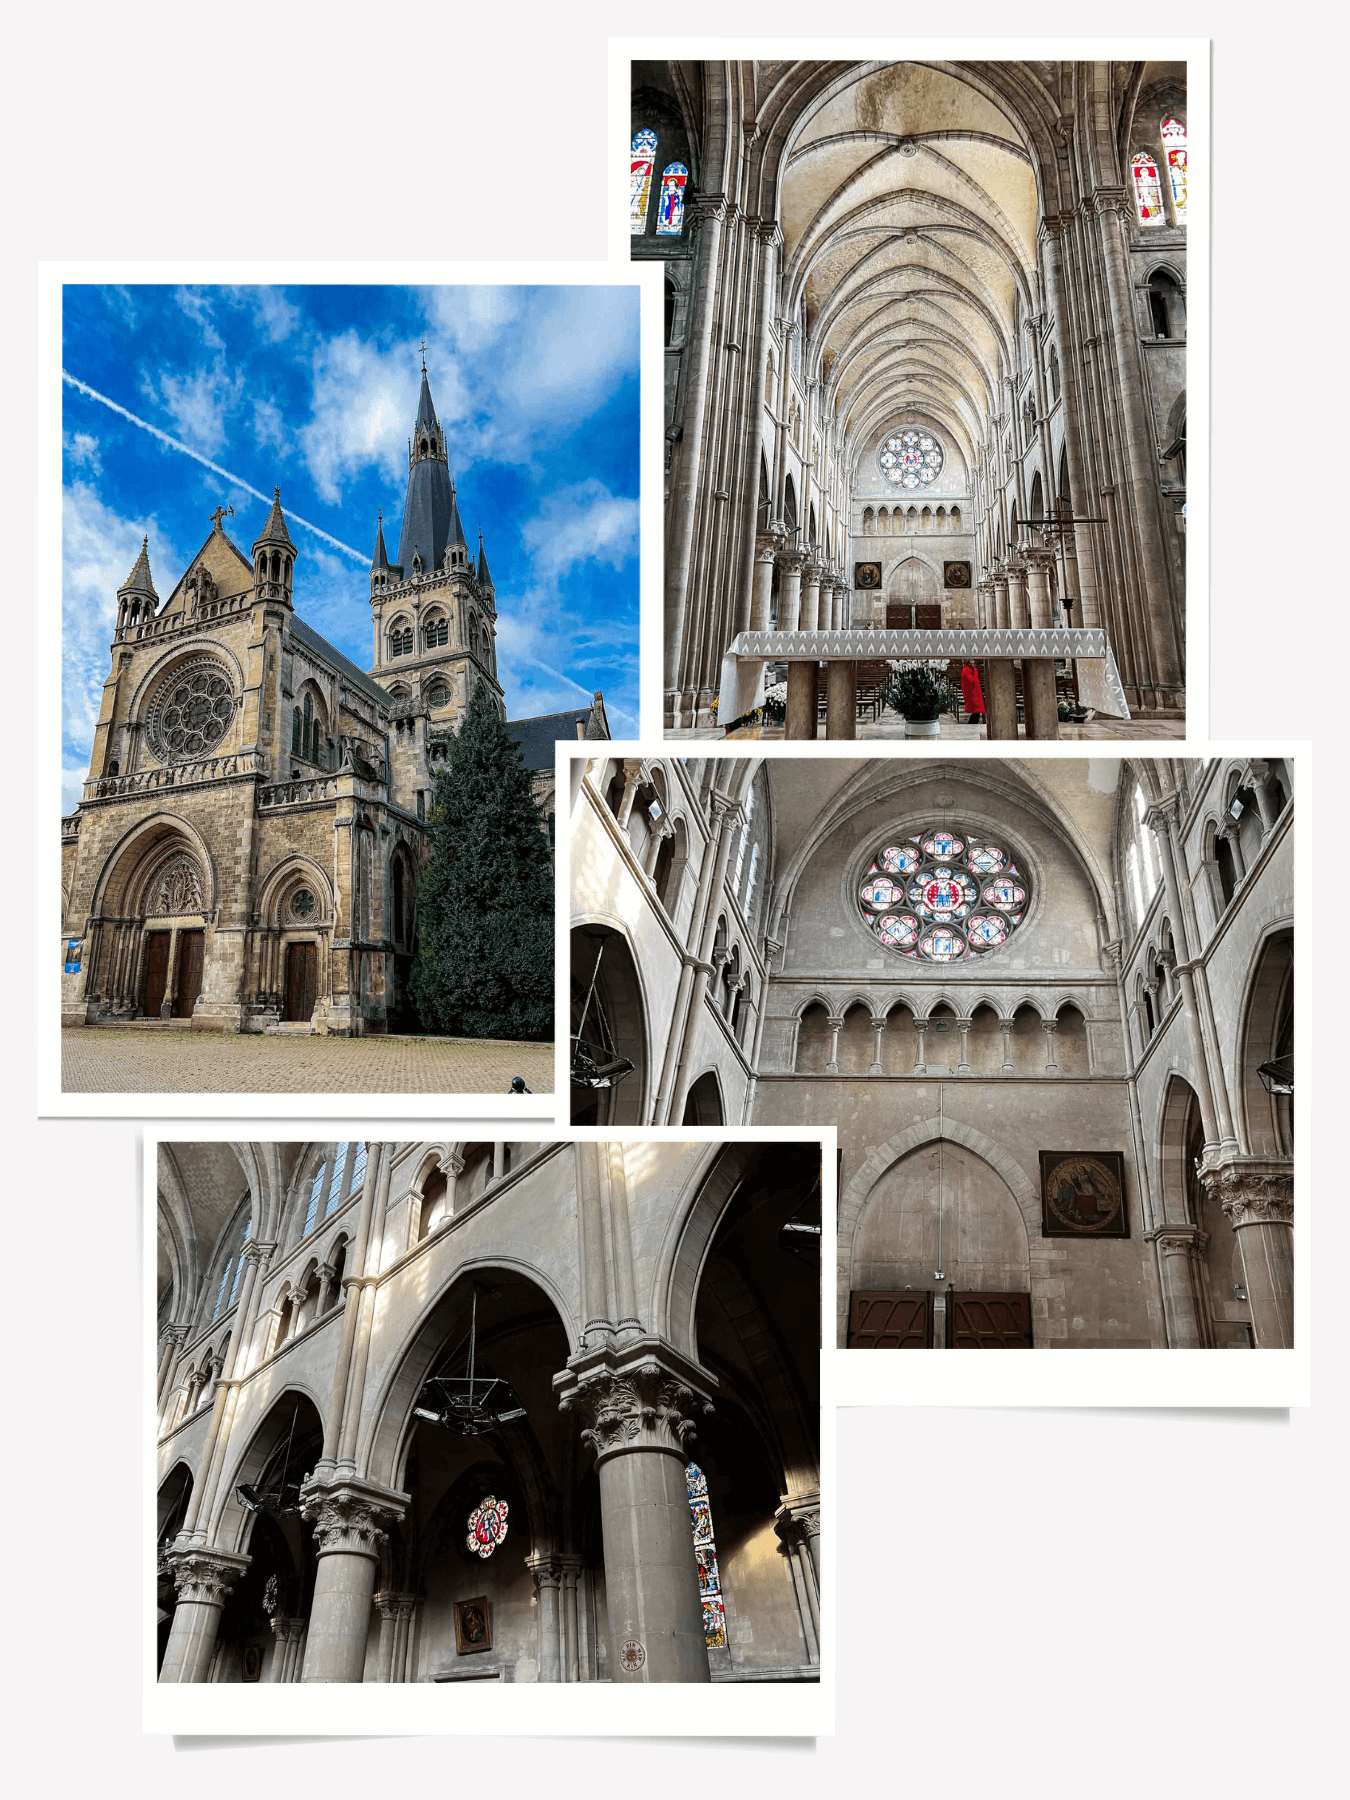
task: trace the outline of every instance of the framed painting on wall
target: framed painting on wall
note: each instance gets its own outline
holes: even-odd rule
[[[457,1653],[461,1655],[490,1650],[492,1646],[491,1607],[488,1599],[482,1596],[454,1603],[454,1622]]]
[[[1043,1223],[1043,1237],[1127,1238],[1130,1234],[1124,1187],[1124,1159],[1121,1151],[1040,1152]]]

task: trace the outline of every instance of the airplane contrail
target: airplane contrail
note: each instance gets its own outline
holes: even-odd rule
[[[62,369],[62,377],[65,382],[173,448],[178,450],[270,506],[273,499],[241,477],[225,469],[186,444],[128,410]],[[298,515],[288,507],[285,512],[288,519],[344,553],[368,564],[370,555],[347,545]]]

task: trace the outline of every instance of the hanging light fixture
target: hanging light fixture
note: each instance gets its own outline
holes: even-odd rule
[[[276,1451],[268,1460],[256,1484],[238,1483],[234,1492],[239,1504],[251,1513],[263,1513],[276,1518],[298,1515],[300,1511],[300,1482],[289,1479],[291,1455],[298,1410],[297,1402],[284,1452],[278,1464]]]
[[[1257,1073],[1266,1092],[1273,1097],[1287,1095],[1292,1096],[1294,1092],[1294,1071],[1293,1056],[1275,1058],[1258,1066]]]
[[[598,1042],[586,1040],[584,1033],[605,948],[603,939],[597,955],[586,1000],[577,1030],[571,1037],[572,1053],[570,1072],[571,1085],[596,1089],[607,1089],[615,1086],[636,1067],[631,1060],[617,1055],[609,1035],[603,1012],[597,1007],[596,1020]]]
[[[496,1376],[476,1375],[476,1316],[477,1288],[473,1292],[467,1371],[464,1376],[434,1376],[424,1383],[413,1411],[413,1416],[464,1436],[483,1435],[508,1422],[524,1418],[526,1413],[508,1383]]]

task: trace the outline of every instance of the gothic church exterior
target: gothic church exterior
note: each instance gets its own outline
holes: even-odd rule
[[[228,537],[218,508],[210,535],[161,606],[145,546],[120,590],[112,656],[82,800],[62,824],[63,1025],[158,1018],[210,1029],[366,1035],[406,1025],[405,993],[415,945],[415,893],[428,850],[426,819],[433,783],[475,688],[484,685],[505,718],[496,659],[496,593],[481,538],[474,552],[465,541],[446,445],[423,367],[397,561],[389,562],[381,519],[369,579],[375,653],[366,674],[304,622],[293,604],[297,552],[277,497],[249,556]],[[589,709],[514,723],[511,729],[534,771],[536,794],[551,816],[555,738],[609,736],[600,693]]]

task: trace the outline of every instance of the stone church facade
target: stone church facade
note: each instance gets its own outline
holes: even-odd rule
[[[666,469],[665,720],[668,731],[709,726],[724,650],[743,631],[900,627],[992,629],[1070,624],[1105,628],[1133,716],[1166,718],[1185,711],[1185,623],[1187,116],[1184,62],[824,62],[636,61],[632,66],[632,257],[660,264],[666,283]]]
[[[464,537],[445,441],[423,368],[397,561],[390,563],[380,520],[370,575],[373,669],[366,674],[306,624],[294,605],[298,554],[277,498],[248,556],[228,536],[218,507],[210,534],[163,604],[156,591],[145,545],[121,590],[109,672],[81,803],[62,823],[63,1025],[153,1018],[205,1029],[364,1035],[406,1024],[405,991],[415,945],[417,883],[428,853],[426,818],[435,779],[475,686],[484,685],[504,717],[495,650],[497,599],[481,538],[472,553]],[[600,694],[588,710],[514,724],[541,799],[551,815],[554,737],[609,737]]]
[[[803,1682],[820,1678],[819,1149],[809,1143],[170,1143],[158,1148],[158,1537],[159,1679],[163,1682]]]
[[[839,1133],[838,1346],[1264,1348],[1293,1343],[1293,768],[1263,759],[816,760],[731,758],[719,761],[574,759],[571,800],[573,1123],[836,1125]],[[583,1085],[595,1067],[619,1072],[617,1082]]]

